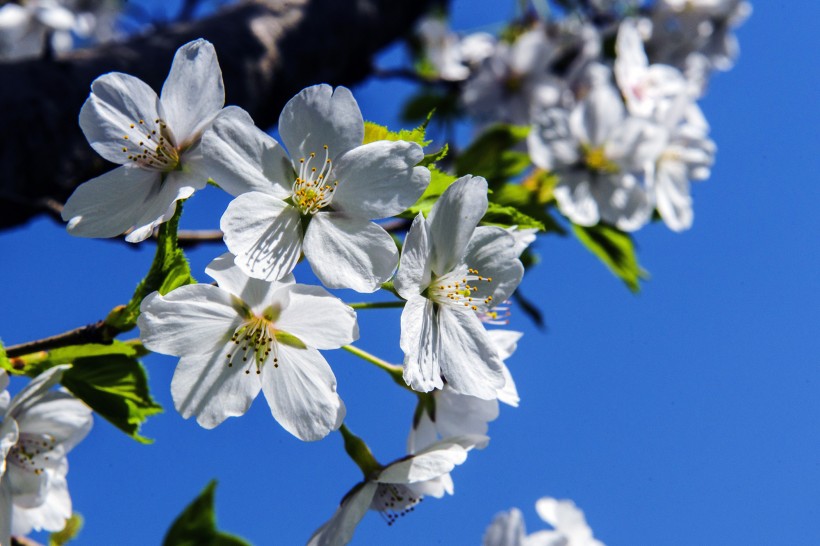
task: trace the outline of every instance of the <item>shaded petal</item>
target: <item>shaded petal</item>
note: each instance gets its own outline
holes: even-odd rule
[[[460,394],[447,386],[436,396],[436,424],[439,434],[444,438],[467,434],[486,434],[488,430],[488,423],[496,419],[499,414],[499,408],[497,400],[484,400],[471,396]]]
[[[545,109],[536,109],[533,115],[533,123],[532,128],[527,137],[527,144],[530,158],[536,166],[549,170],[574,164],[579,158],[577,137],[571,133],[569,125],[569,112],[563,108],[553,107]]]
[[[353,309],[321,287],[308,285],[294,284],[286,289],[289,294],[289,305],[283,309],[276,323],[276,328],[294,335],[307,345],[319,349],[335,349],[359,339],[359,333],[356,314]]]
[[[608,84],[593,87],[586,98],[573,110],[570,116],[570,125],[573,132],[581,141],[595,147],[602,146],[611,132],[622,122],[625,114],[625,109],[622,99],[614,87]]]
[[[72,516],[72,505],[68,490],[65,476],[61,473],[52,473],[49,477],[45,498],[39,505],[32,507],[22,507],[15,503],[12,512],[12,533],[16,535],[24,535],[29,533],[33,530],[38,531],[42,530],[56,532],[64,528],[66,520]]]
[[[177,50],[168,76],[162,88],[160,99],[167,123],[176,137],[178,144],[189,143],[198,138],[205,125],[209,123],[224,105],[225,95],[221,72],[213,45],[204,39],[198,39],[184,45]]]
[[[501,359],[505,360],[513,354],[517,348],[517,342],[523,337],[523,333],[515,331],[499,329],[493,329],[486,332]]]
[[[67,364],[52,367],[43,372],[29,382],[26,386],[22,388],[12,400],[6,414],[7,417],[15,418],[23,414],[40,401],[51,388],[59,383],[63,374],[71,366]]]
[[[82,184],[72,193],[61,214],[63,219],[68,222],[68,231],[73,235],[83,237],[113,237],[121,234],[133,226],[159,194],[161,177],[159,173],[138,168],[120,167]]]
[[[487,335],[486,331],[474,312],[456,307],[440,306],[438,316],[438,329],[440,337],[440,360],[442,372],[449,386],[456,392],[488,400],[497,398],[497,389],[502,388],[505,382],[502,372],[502,363]]]
[[[431,283],[431,276],[432,243],[428,224],[420,212],[414,220],[405,239],[401,255],[399,267],[394,279],[394,284],[397,291],[402,298],[407,299],[419,294]]]
[[[349,288],[364,293],[374,292],[384,282],[390,278],[398,262],[399,252],[392,238],[384,229],[368,220],[348,217],[343,213],[319,212],[313,216],[307,228],[304,243],[304,253],[313,271],[322,283],[329,288]]]
[[[0,545],[5,546],[10,545],[11,539],[11,525],[13,505],[12,502],[12,496],[8,482],[8,478],[4,475],[0,477]]]
[[[195,355],[206,355],[219,350],[227,343],[242,320],[238,307],[240,303],[227,290],[207,284],[197,284],[180,287],[163,296],[155,291],[142,301],[138,324],[143,344],[152,351],[176,356]]]
[[[652,184],[657,209],[667,226],[674,231],[680,232],[690,228],[693,221],[692,199],[690,195],[690,184],[688,179],[686,166],[683,162],[671,160],[659,162]]]
[[[379,475],[376,481],[382,483],[409,484],[434,479],[449,472],[456,466],[466,461],[468,451],[474,448],[483,448],[489,440],[486,436],[476,435],[463,435],[457,437],[441,440],[412,456],[401,459],[388,465]]]
[[[432,270],[438,276],[448,273],[462,260],[468,242],[475,228],[485,213],[488,205],[487,194],[488,187],[485,178],[467,175],[458,179],[448,187],[433,207],[428,217],[429,226],[433,249]]]
[[[295,283],[292,274],[287,275],[278,281],[270,282],[250,277],[235,264],[235,256],[230,253],[226,253],[214,259],[206,268],[205,272],[218,282],[220,288],[238,297],[258,315],[262,314],[264,310],[275,302],[283,307],[287,305],[289,300],[285,292],[280,292],[286,285]]]
[[[228,366],[228,354],[236,346],[232,343],[227,343],[218,351],[208,354],[184,356],[180,359],[173,376],[171,384],[171,391],[175,407],[183,418],[187,419],[193,415],[201,426],[207,429],[212,429],[229,417],[244,415],[261,389],[261,383],[258,375],[250,368],[255,368],[254,363],[248,366]]]
[[[313,534],[309,540],[308,546],[341,546],[349,543],[358,524],[362,520],[368,509],[378,486],[375,482],[368,482],[361,483],[348,493],[332,517]]]
[[[252,191],[260,191],[285,200],[291,193],[291,188],[295,175],[292,164],[282,148],[271,136],[256,127],[248,114],[239,108],[229,107],[223,111],[238,110],[235,114],[219,115],[203,136],[201,147],[209,176],[225,191],[235,196]]]
[[[599,180],[593,189],[598,205],[601,219],[615,226],[620,230],[629,232],[637,230],[643,226],[650,220],[653,209],[646,191],[635,176],[631,174],[607,176]]]
[[[6,458],[11,448],[17,443],[19,436],[19,428],[15,419],[6,417],[0,424],[0,477],[4,476],[6,469]],[[0,511],[0,518],[2,518],[2,511]]]
[[[302,248],[302,230],[298,210],[279,199],[259,192],[251,192],[240,195],[229,204],[221,219],[220,226],[224,233],[224,240],[229,250],[236,256],[235,263],[247,274],[255,278],[273,281],[283,277],[292,271],[299,259]]]
[[[54,391],[48,391],[38,401],[16,419],[21,433],[47,435],[60,445],[64,453],[68,452],[87,435],[91,428],[93,421],[91,409],[83,403],[66,392]]]
[[[341,426],[346,412],[344,404],[336,392],[336,379],[330,367],[322,355],[314,348],[299,349],[279,344],[278,349],[279,358],[278,367],[271,366],[269,362],[262,370],[262,388],[274,418],[289,432],[303,441],[315,441],[324,437]]]
[[[504,512],[497,514],[483,536],[482,546],[524,546],[526,531],[522,513],[517,508],[513,508],[508,512]]]
[[[422,148],[416,143],[401,141],[377,141],[356,148],[339,157],[334,166],[332,177],[340,182],[333,194],[333,207],[355,216],[370,219],[384,218],[398,214],[410,207],[417,201],[429,184],[430,180],[430,171],[423,167],[413,167],[425,157]]]
[[[598,204],[592,193],[592,175],[585,172],[567,172],[561,174],[559,181],[553,192],[562,214],[575,224],[583,226],[592,226],[597,224],[600,219]]]
[[[145,202],[140,215],[134,222],[135,229],[125,237],[126,241],[134,243],[144,240],[152,234],[155,227],[171,219],[176,209],[176,202],[190,197],[197,189],[205,186],[207,179],[194,177],[179,170],[166,174],[164,179],[157,188],[158,192]]]
[[[411,296],[407,302],[402,312],[400,345],[405,354],[404,363],[403,378],[410,387],[419,392],[426,392],[443,387],[439,360],[440,348],[436,308],[434,303],[421,295]]]
[[[437,430],[427,411],[422,411],[417,423],[415,421],[408,436],[407,447],[407,452],[412,454],[436,442],[438,438]]]
[[[116,72],[112,72],[99,77],[91,83],[92,93],[81,108],[79,122],[82,130],[92,148],[109,161],[120,164],[126,163],[134,145],[143,137],[145,125],[140,126],[139,121],[144,120],[148,125],[147,129],[156,129],[155,120],[160,117],[158,113],[158,97],[151,87],[136,77]],[[128,136],[131,142],[127,142],[124,136]],[[123,147],[129,148],[127,152],[123,152]]]
[[[478,281],[479,293],[483,296],[487,294],[493,296],[489,306],[501,303],[509,298],[522,280],[524,269],[518,257],[515,238],[507,231],[499,227],[481,226],[476,228],[467,246],[463,262],[469,267],[478,271],[480,275],[493,280]]]
[[[323,147],[327,145],[332,159],[362,144],[364,137],[364,124],[360,110],[350,91],[344,87],[331,88],[327,83],[305,88],[286,104],[279,118],[279,132],[288,151],[293,158],[308,157],[311,151],[322,157]]]

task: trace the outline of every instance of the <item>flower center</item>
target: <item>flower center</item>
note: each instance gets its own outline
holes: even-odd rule
[[[614,174],[619,172],[619,166],[607,158],[603,146],[597,147],[587,146],[583,146],[583,150],[584,162],[589,169],[596,172],[608,174]]]
[[[328,146],[324,144],[324,160],[320,166],[316,157],[316,153],[311,152],[308,157],[299,159],[299,173],[292,186],[293,202],[302,214],[314,214],[331,203],[333,191],[339,182],[327,180],[332,168],[332,162],[329,156]]]
[[[57,445],[54,436],[47,434],[21,433],[17,442],[11,449],[7,458],[8,461],[24,471],[38,475],[42,474],[47,466],[50,466],[49,460],[55,461],[59,456],[52,457],[54,451]]]
[[[245,367],[245,374],[249,375],[254,366],[257,374],[261,374],[261,369],[270,356],[273,355],[272,363],[274,368],[278,368],[280,363],[279,352],[279,345],[283,344],[300,349],[305,349],[306,345],[297,337],[275,327],[275,323],[282,310],[277,304],[265,310],[262,316],[252,315],[235,330],[230,341],[235,345],[234,349],[226,355],[227,365],[232,368],[236,362]]]
[[[180,162],[179,150],[175,146],[173,136],[166,123],[158,117],[152,123],[141,119],[129,125],[129,131],[123,137],[123,144],[122,151],[130,162],[142,168],[162,172],[169,172],[176,169]]]
[[[469,268],[464,264],[458,268],[436,279],[429,285],[427,292],[428,298],[442,305],[460,306],[462,305],[476,311],[492,304],[492,296],[483,297],[477,293],[480,289],[479,282],[492,282],[492,277],[482,277],[477,270]]]
[[[386,484],[380,483],[377,488],[376,492],[370,505],[370,509],[378,511],[388,525],[392,525],[397,519],[414,510],[415,506],[420,503],[423,499],[421,495],[417,495],[414,491],[404,484]]]

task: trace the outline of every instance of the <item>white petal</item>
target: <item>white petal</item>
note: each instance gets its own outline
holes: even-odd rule
[[[171,382],[171,391],[175,407],[184,418],[195,416],[198,423],[206,429],[212,429],[229,417],[244,415],[261,389],[261,380],[255,372],[255,365],[250,363],[247,368],[241,365],[228,366],[228,354],[236,346],[232,343],[227,343],[221,350],[209,354],[185,356],[180,359]]]
[[[336,392],[336,379],[330,367],[322,355],[314,348],[299,349],[279,344],[279,358],[278,367],[271,366],[269,361],[263,368],[262,373],[263,390],[274,417],[288,432],[305,441],[314,441],[323,438],[330,432],[339,428],[342,423],[346,412],[344,404]]]
[[[99,77],[92,82],[91,94],[82,107],[79,118],[80,126],[90,145],[102,156],[109,161],[120,164],[127,163],[130,152],[122,152],[124,146],[130,150],[131,146],[123,137],[128,136],[132,144],[140,139],[142,128],[138,121],[143,120],[153,127],[158,116],[158,96],[148,85],[137,78],[126,74],[112,72]]]
[[[283,277],[292,271],[299,259],[302,248],[302,231],[298,210],[279,199],[259,192],[251,192],[240,195],[230,203],[222,217],[220,224],[227,247],[236,256],[235,263],[246,273],[252,277],[272,281]]]
[[[270,282],[250,277],[235,264],[235,256],[230,253],[225,253],[212,261],[205,269],[206,273],[217,281],[218,287],[238,297],[258,315],[262,314],[264,310],[275,302],[284,307],[289,301],[287,294],[280,291],[286,284],[293,284],[294,280],[292,275],[287,275],[278,281]]]
[[[76,25],[76,18],[74,13],[70,10],[64,7],[57,5],[38,5],[34,7],[36,15],[40,22],[54,30],[70,31]]]
[[[483,296],[488,294],[493,297],[490,306],[501,303],[509,298],[520,283],[524,272],[523,266],[518,258],[515,239],[511,234],[502,228],[486,226],[481,226],[476,228],[467,246],[463,262],[469,267],[478,271],[480,276],[493,279],[489,281],[478,281],[479,293]]]
[[[6,470],[6,458],[11,448],[17,443],[19,436],[19,428],[14,418],[6,417],[0,424],[0,477],[2,477]],[[0,516],[2,516],[2,512],[0,512]]]
[[[435,303],[420,295],[415,295],[408,300],[402,312],[400,345],[405,354],[403,375],[405,382],[418,392],[427,392],[444,387],[441,377],[439,335],[436,315],[434,311]]]
[[[333,207],[354,216],[370,219],[384,218],[398,214],[410,207],[417,201],[429,184],[430,180],[430,171],[423,167],[413,167],[425,156],[419,144],[402,141],[377,141],[356,148],[339,157],[334,165],[333,176],[339,183],[333,194]]]
[[[407,446],[407,452],[411,454],[415,453],[435,443],[438,439],[438,435],[436,427],[426,410],[421,412],[418,422],[414,422],[408,437]]]
[[[641,228],[650,220],[653,208],[646,191],[634,175],[628,174],[603,177],[593,188],[593,190],[599,207],[601,219],[615,226],[620,230],[630,232]]]
[[[462,259],[468,242],[475,228],[487,210],[487,183],[484,178],[467,175],[458,179],[448,187],[433,207],[428,217],[433,250],[432,269],[436,275],[442,275],[451,271]]]
[[[560,500],[548,497],[540,498],[536,503],[536,511],[543,520],[551,525],[558,531],[566,535],[588,534],[591,539],[591,532],[586,522],[583,512],[570,500]]]
[[[286,104],[279,118],[279,129],[281,137],[291,156],[296,159],[309,156],[312,151],[318,156],[323,156],[323,147],[327,144],[331,160],[362,144],[364,136],[364,128],[363,119],[357,103],[348,89],[340,86],[334,90],[329,85],[321,84],[304,89]]]
[[[690,195],[690,186],[685,166],[682,162],[670,160],[661,162],[658,166],[655,176],[654,185],[655,198],[658,211],[666,224],[671,229],[678,232],[691,228],[693,220],[692,199]]]
[[[176,202],[188,198],[199,188],[204,187],[208,179],[196,176],[192,178],[190,174],[180,171],[175,171],[167,174],[158,187],[158,192],[145,202],[140,211],[140,215],[134,220],[135,229],[126,236],[126,241],[134,243],[142,241],[151,235],[155,227],[171,219],[176,209]]]
[[[364,293],[374,292],[384,282],[390,278],[398,262],[399,253],[392,238],[383,228],[367,220],[347,217],[342,213],[320,212],[313,216],[307,228],[304,241],[304,253],[313,271],[322,283],[329,288],[349,288]]]
[[[235,196],[251,191],[260,191],[285,200],[291,193],[291,188],[295,175],[292,164],[277,141],[255,126],[247,113],[241,111],[244,115],[239,114],[219,115],[202,137],[202,150],[208,169],[209,176],[225,191]],[[228,107],[223,111],[239,110],[238,108]]]
[[[517,347],[517,343],[523,335],[523,333],[515,331],[499,329],[487,330],[487,334],[501,359],[505,360],[511,356],[515,351]]]
[[[71,367],[67,364],[52,367],[43,372],[33,379],[15,395],[11,402],[6,415],[14,418],[23,414],[40,401],[51,388],[59,383],[65,370]]]
[[[24,535],[34,530],[39,531],[43,530],[53,532],[63,530],[66,520],[72,515],[72,503],[68,492],[66,479],[64,475],[57,473],[50,476],[45,498],[42,503],[35,507],[25,508],[15,504],[12,511],[12,533],[16,535]]]
[[[504,387],[498,389],[497,395],[498,401],[502,402],[513,407],[518,407],[520,402],[520,398],[513,378],[506,364],[502,364],[502,371],[505,381]]]
[[[419,294],[430,284],[431,275],[432,246],[428,223],[420,212],[414,220],[405,239],[400,260],[399,268],[394,279],[394,284],[397,291],[405,300]]]
[[[471,310],[454,307],[441,306],[438,315],[438,329],[440,337],[440,360],[442,372],[449,386],[456,392],[488,400],[497,398],[497,389],[503,387],[505,382],[501,369],[502,363],[489,339],[483,326],[475,314]]]
[[[196,139],[206,124],[210,122],[224,105],[225,96],[222,75],[213,45],[202,38],[183,45],[177,50],[168,76],[163,86],[160,99],[167,123],[177,138],[178,144],[189,143]]]
[[[141,313],[138,319],[140,334],[143,344],[152,351],[178,356],[193,355],[206,355],[219,350],[227,343],[242,320],[236,299],[226,290],[207,284],[198,284],[179,287],[164,296],[155,291],[141,302]]]
[[[290,297],[288,306],[283,309],[276,323],[277,328],[294,335],[307,345],[319,349],[335,349],[359,339],[359,333],[355,311],[339,299],[329,293],[323,287],[298,284],[294,284],[287,288]]]
[[[375,482],[368,481],[360,484],[349,493],[343,500],[341,504],[329,521],[320,527],[309,539],[308,546],[342,546],[349,543],[358,524],[362,520],[368,509],[378,486]]]
[[[562,108],[553,107],[546,109],[536,109],[533,115],[533,126],[527,137],[528,152],[533,163],[543,169],[550,170],[555,168],[574,164],[578,159],[578,151],[579,145],[569,126],[569,112]]]
[[[524,546],[526,532],[522,514],[516,507],[507,512],[497,514],[483,536],[482,546]]]
[[[378,475],[377,482],[382,483],[408,484],[433,479],[449,472],[456,466],[466,461],[468,451],[474,448],[483,448],[489,440],[486,436],[476,435],[465,435],[443,440],[431,445],[411,457],[404,458],[390,464]]]
[[[593,88],[587,96],[576,108],[570,116],[570,124],[574,134],[584,143],[597,147],[604,144],[609,134],[623,121],[625,110],[621,97],[611,85],[606,84]]]
[[[499,414],[498,400],[483,400],[478,398],[457,393],[447,386],[442,390],[436,397],[436,424],[439,434],[444,438],[467,434],[486,434],[488,430],[488,423],[495,420]]]
[[[585,172],[565,172],[560,175],[560,179],[554,190],[554,195],[558,204],[560,211],[575,224],[583,226],[592,226],[597,224],[600,219],[598,205],[592,193],[591,184],[591,175]]]
[[[0,477],[0,546],[10,546],[11,536],[11,522],[13,506],[12,501],[12,496],[7,478],[4,475]]]
[[[93,422],[91,409],[83,403],[66,392],[54,391],[49,391],[42,396],[37,403],[28,408],[23,414],[17,417],[17,422],[21,433],[48,435],[67,453],[89,433]]]
[[[136,223],[160,192],[160,173],[131,167],[120,167],[82,184],[76,189],[67,202],[62,212],[62,219],[68,222],[68,231],[73,235],[83,237],[113,237],[121,234]]]
[[[523,546],[568,546],[568,544],[574,545],[564,534],[556,531],[540,530],[527,536],[524,541]],[[593,544],[583,544],[583,546],[596,546]]]

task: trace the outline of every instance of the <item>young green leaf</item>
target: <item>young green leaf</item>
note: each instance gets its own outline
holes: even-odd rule
[[[609,268],[611,272],[622,280],[631,291],[636,293],[640,291],[639,281],[647,279],[649,274],[639,265],[631,236],[612,227],[602,224],[591,227],[584,227],[573,224],[573,232],[580,241]]]
[[[182,210],[182,203],[180,202],[172,219],[159,227],[156,253],[152,264],[147,275],[138,285],[131,299],[127,305],[114,308],[105,320],[106,324],[123,332],[128,331],[135,328],[141,302],[149,294],[157,290],[164,295],[177,287],[196,282],[191,275],[190,268],[183,251],[178,244],[177,234],[179,221]]]
[[[517,226],[522,229],[534,228],[544,231],[545,227],[543,223],[531,217],[512,206],[507,206],[489,201],[487,210],[482,220],[482,224],[489,224],[504,227]]]
[[[415,218],[420,211],[426,216],[430,211],[437,200],[443,193],[457,178],[434,167],[430,167],[431,177],[431,182],[425,191],[415,204],[407,210],[401,213],[399,217],[410,219]]]
[[[372,122],[365,121],[365,129],[364,144],[382,140],[395,141],[403,140],[416,143],[423,147],[429,145],[431,141],[425,139],[427,121],[415,128],[410,130],[403,129],[398,132],[394,132],[387,129],[387,127],[376,124]]]
[[[456,160],[455,167],[458,176],[463,176],[467,174],[484,177],[493,189],[523,173],[531,164],[529,157],[526,152],[513,149],[525,139],[529,131],[529,127],[500,124],[496,124],[485,130]]]
[[[216,526],[216,518],[214,510],[214,493],[217,481],[211,481],[195,500],[178,516],[164,538],[163,546],[250,546],[248,542],[238,537],[218,530]]]
[[[83,527],[84,521],[82,516],[78,513],[74,513],[69,519],[67,519],[64,527],[61,531],[49,534],[49,546],[62,546],[75,539]]]

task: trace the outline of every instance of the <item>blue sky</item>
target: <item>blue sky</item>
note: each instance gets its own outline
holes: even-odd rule
[[[638,296],[632,295],[573,239],[542,238],[536,246],[542,262],[527,275],[521,289],[543,309],[549,328],[540,332],[515,308],[510,327],[526,333],[509,364],[523,399],[519,409],[505,408],[490,428],[491,444],[454,471],[456,495],[429,501],[391,528],[371,512],[355,535],[359,544],[477,544],[495,513],[516,505],[523,510],[530,531],[544,528],[532,506],[538,497],[572,498],[584,511],[597,536],[609,546],[720,544],[820,544],[820,300],[818,107],[820,79],[813,56],[820,46],[814,27],[820,11],[812,2],[790,11],[782,3],[760,2],[739,35],[742,53],[735,70],[716,76],[702,105],[719,150],[711,179],[695,186],[695,221],[693,229],[679,236],[656,224],[636,235],[641,261],[653,276]],[[157,442],[139,446],[102,420],[70,456],[69,484],[76,509],[87,518],[79,544],[157,545],[174,516],[213,478],[218,478],[217,507],[220,526],[260,545],[303,543],[359,478],[359,470],[345,457],[338,433],[312,445],[298,441],[274,422],[263,399],[245,416],[208,431],[180,418],[171,405],[169,386],[176,360],[156,355],[145,360],[154,394],[167,412],[150,420],[142,431]],[[42,218],[20,229],[1,233],[3,304],[0,334],[11,345],[96,321],[127,298],[151,261],[152,247],[72,238],[54,222]],[[402,455],[415,399],[378,370],[344,352],[327,352],[347,407],[349,428],[364,437],[382,463]],[[398,310],[360,311],[361,346],[389,360],[400,362]],[[404,85],[382,84],[353,89],[366,118],[393,125]],[[183,227],[214,228],[228,200],[211,188],[187,204]],[[491,1],[455,1],[455,27],[473,28],[495,22],[502,13]],[[214,245],[189,253],[195,276],[204,281],[204,266],[223,250]],[[297,280],[314,283],[307,272],[297,270]],[[341,292],[346,301],[360,301],[360,295]]]

